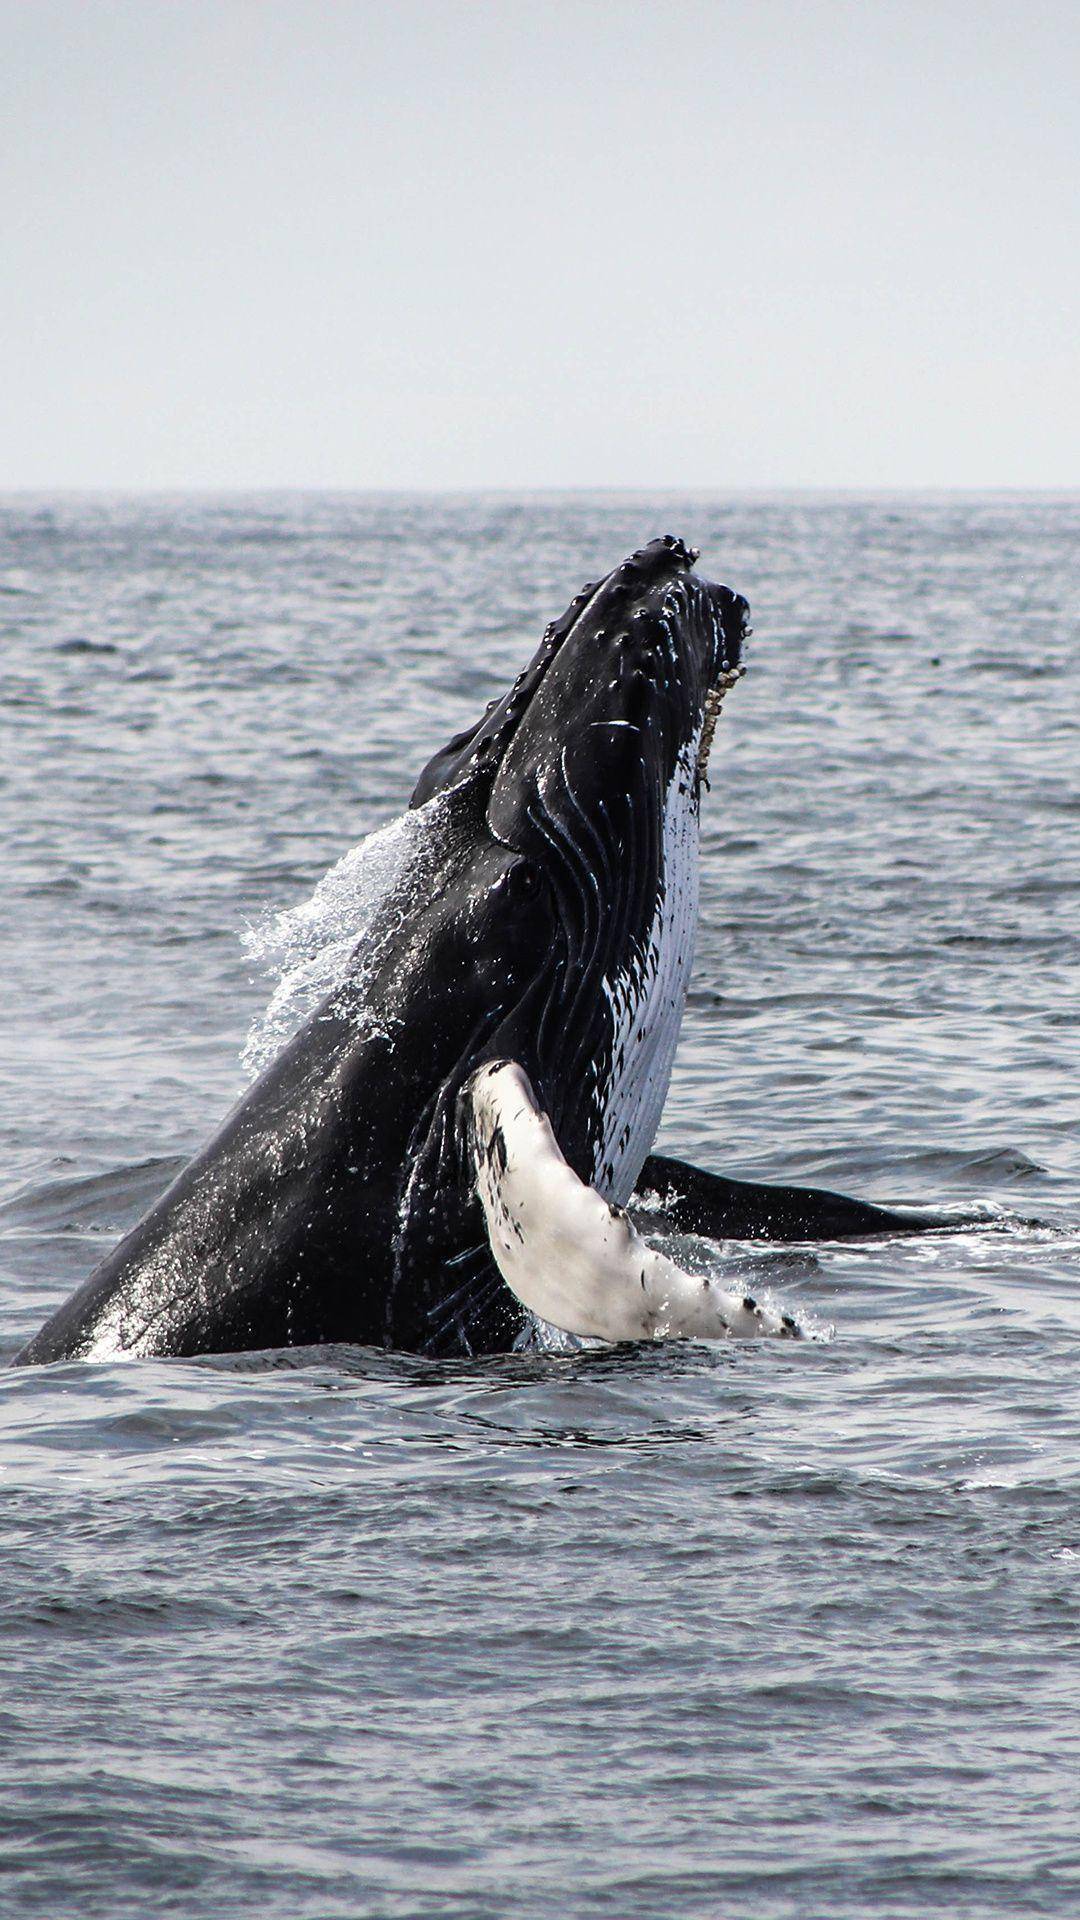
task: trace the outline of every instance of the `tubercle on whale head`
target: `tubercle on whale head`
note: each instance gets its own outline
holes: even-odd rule
[[[542,697],[549,680],[577,684],[578,700],[602,704],[602,694],[621,692],[629,704],[622,718],[634,721],[632,676],[636,673],[642,695],[648,685],[670,694],[684,683],[688,710],[701,709],[706,693],[738,666],[746,630],[747,602],[729,589],[705,581],[693,572],[700,551],[670,533],[636,550],[599,582],[589,582],[571,601],[563,615],[548,624],[536,653],[501,700],[491,702],[478,723],[455,736],[421,773],[411,800],[414,807],[465,779],[484,778],[493,785],[505,760],[514,758],[514,741],[535,707],[550,704]],[[566,714],[567,724],[574,724],[573,701]],[[608,701],[614,725],[618,701]]]
[[[515,845],[530,793],[546,790],[553,779],[573,790],[567,804],[603,805],[603,793],[634,791],[643,805],[647,789],[663,793],[694,742],[705,742],[704,771],[722,697],[739,675],[749,607],[742,596],[695,573],[696,550],[670,534],[634,552],[605,578],[567,627],[502,748],[492,784],[488,817],[497,836]]]
[[[700,551],[674,535],[666,535],[635,551],[596,586],[589,587],[572,621],[560,623],[559,640],[560,656],[571,641],[580,646],[583,674],[604,668],[603,643],[635,656],[647,672],[655,668],[657,649],[667,653],[670,665],[682,680],[702,682],[702,689],[725,693],[740,670],[745,642],[749,635],[749,604],[741,594],[700,577],[694,570]],[[553,665],[564,667],[562,658]]]

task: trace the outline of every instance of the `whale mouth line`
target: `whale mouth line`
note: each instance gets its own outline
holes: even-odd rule
[[[717,725],[721,715],[725,696],[746,673],[746,665],[740,664],[722,671],[707,692],[705,697],[703,722],[699,740],[696,771],[699,784],[709,792],[708,765]]]

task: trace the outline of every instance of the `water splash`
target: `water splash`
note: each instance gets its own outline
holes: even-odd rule
[[[421,807],[406,812],[369,834],[327,871],[307,900],[296,906],[272,912],[243,931],[242,945],[255,967],[277,978],[265,1008],[253,1021],[240,1057],[243,1068],[250,1078],[258,1076],[321,1002],[337,989],[347,991],[350,1014],[373,1031],[386,1027],[387,1015],[381,1008],[377,1022],[365,992],[380,959],[416,897],[430,885],[444,844],[442,827],[450,794],[441,792]]]

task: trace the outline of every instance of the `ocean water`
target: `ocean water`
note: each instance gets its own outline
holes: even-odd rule
[[[1080,498],[761,497],[10,499],[0,502],[0,797],[4,834],[0,1075],[0,1354],[9,1358],[206,1137],[243,1083],[242,1051],[274,989],[242,935],[303,900],[346,849],[401,809],[422,761],[503,684],[578,586],[656,532],[682,532],[753,606],[750,672],[724,706],[703,827],[702,913],[696,970],[661,1144],[725,1171],[978,1210],[976,1225],[926,1238],[785,1249],[724,1248],[718,1257],[820,1331],[812,1341],[510,1357],[451,1365],[350,1350],[0,1372],[0,1911],[15,1916],[349,1917],[657,1916],[1069,1916],[1080,1912],[1080,1066],[1077,1013],[1080,852]]]

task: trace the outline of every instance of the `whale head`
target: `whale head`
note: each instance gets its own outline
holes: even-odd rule
[[[470,797],[474,836],[455,885],[473,888],[475,948],[493,955],[501,1013],[473,1056],[516,1058],[528,1075],[571,1167],[616,1203],[628,1198],[656,1131],[677,1043],[696,932],[699,802],[720,701],[739,673],[748,609],[743,597],[696,574],[696,551],[672,536],[652,541],[574,599],[508,693],[430,763],[417,785],[414,805],[452,789]]]

